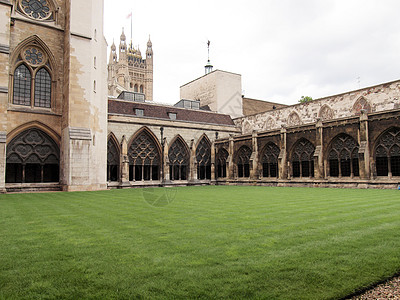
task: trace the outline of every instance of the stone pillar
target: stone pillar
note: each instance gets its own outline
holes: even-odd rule
[[[212,142],[211,147],[211,181],[215,181],[216,177],[215,174],[215,156],[216,158],[215,151],[215,142]]]
[[[120,157],[121,169],[121,183],[124,184],[128,183],[129,181],[129,160],[127,148],[127,141],[125,135],[122,137],[121,146],[121,153]]]
[[[0,193],[2,193],[6,192],[5,185],[5,177],[6,157],[6,132],[0,132]]]
[[[253,131],[252,136],[252,153],[250,159],[250,164],[251,168],[250,173],[250,179],[257,179],[259,178],[258,165],[258,152],[257,135],[256,131]]]
[[[233,163],[234,149],[234,140],[232,135],[230,135],[229,138],[229,155],[227,160],[228,164],[227,169],[228,174],[227,175],[228,179],[234,179],[234,167]]]
[[[281,145],[280,153],[278,157],[278,161],[279,177],[280,179],[284,179],[288,177],[287,157],[286,146],[286,138],[287,136],[285,127],[282,127],[281,130]]]
[[[314,176],[316,179],[320,179],[326,177],[324,176],[323,161],[323,150],[322,152],[323,146],[323,126],[321,118],[317,118],[316,127],[316,147],[314,153]]]
[[[164,171],[164,179],[163,177],[164,182],[168,182],[171,180],[170,175],[169,161],[168,152],[168,147],[167,140],[168,139],[164,138],[164,152],[163,154],[164,158],[163,162],[164,161],[163,165]]]
[[[8,127],[7,109],[8,105],[9,89],[9,76],[10,71],[9,67],[10,47],[10,37],[11,15],[12,5],[10,1],[0,1],[0,27],[2,28],[0,31],[0,70],[1,68],[0,77],[0,192],[5,192],[5,179],[6,157],[6,133],[9,132]]]
[[[366,179],[370,178],[370,160],[369,142],[368,121],[368,117],[367,110],[361,109],[360,119],[359,140],[359,157],[358,155],[359,163],[359,171],[361,179]]]
[[[190,152],[189,165],[189,178],[187,178],[191,181],[193,181],[197,180],[198,176],[197,175],[197,163],[195,150],[195,146],[194,139],[192,139],[190,145],[189,154]]]

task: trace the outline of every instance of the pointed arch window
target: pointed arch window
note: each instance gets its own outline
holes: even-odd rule
[[[294,148],[292,156],[292,171],[293,177],[314,177],[314,162],[313,157],[315,148],[311,142],[305,139],[301,139]]]
[[[188,176],[189,156],[187,149],[187,147],[181,139],[177,138],[171,145],[169,149],[168,155],[170,168],[170,180],[187,180]]]
[[[40,130],[35,128],[33,128],[23,132],[14,138],[7,146],[6,171],[6,183],[24,183],[47,182],[59,182],[59,149],[57,145],[47,134]]]
[[[29,106],[31,105],[31,84],[32,78],[31,73],[28,68],[28,67],[22,64],[16,68],[14,72],[13,93],[13,104]]]
[[[160,155],[158,147],[153,137],[144,129],[132,142],[128,150],[129,164],[129,181],[142,181],[159,180],[160,176]]]
[[[35,79],[35,87],[34,91],[35,95],[34,100],[34,106],[39,107],[43,107],[50,108],[51,104],[51,77],[49,73],[45,68],[40,68],[36,74]]]
[[[120,167],[119,159],[120,155],[119,154],[118,148],[116,144],[112,138],[111,137],[108,139],[107,146],[107,181],[118,181],[119,179],[119,165]]]
[[[227,176],[227,161],[229,154],[224,148],[222,148],[218,151],[217,158],[217,177],[220,178],[226,178]]]
[[[52,89],[53,85],[52,78],[52,67],[53,63],[47,54],[42,48],[42,44],[33,37],[31,38],[32,42],[20,50],[17,55],[15,67],[12,78],[13,86],[11,102],[16,105],[44,108],[51,108],[52,104]]]
[[[250,177],[250,160],[251,154],[252,152],[250,148],[246,146],[242,146],[238,151],[237,157],[237,161],[238,177],[241,178],[246,177]]]
[[[376,168],[377,176],[400,176],[400,128],[392,128],[387,131],[378,139],[375,150],[375,156]]]
[[[329,169],[329,173],[331,177],[348,177],[359,176],[359,168],[358,153],[359,147],[356,141],[350,136],[346,134],[341,134],[334,138],[331,145],[330,149],[328,153]]]
[[[198,179],[202,180],[203,179],[211,179],[211,148],[209,143],[205,137],[203,137],[197,147],[196,151],[197,169],[197,173]]]
[[[280,151],[278,147],[273,143],[268,143],[265,147],[263,153],[262,151],[262,156],[261,160],[262,164],[262,176],[265,177],[278,177],[278,158]]]

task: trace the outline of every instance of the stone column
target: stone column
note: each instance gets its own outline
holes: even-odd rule
[[[250,160],[250,165],[252,168],[250,171],[250,179],[257,179],[259,178],[258,165],[258,152],[257,135],[256,131],[253,131],[252,136],[252,152]]]
[[[227,160],[228,164],[227,169],[228,174],[227,175],[228,179],[234,179],[234,167],[233,163],[234,149],[234,142],[233,135],[230,135],[229,138],[229,155]]]
[[[169,161],[168,152],[168,145],[167,140],[168,139],[164,138],[164,152],[162,155],[164,156],[164,160],[163,166],[164,170],[163,174],[164,176],[163,180],[166,182],[168,182],[171,180],[170,175]]]
[[[283,125],[282,127],[281,130],[281,145],[280,153],[278,157],[278,161],[279,177],[281,179],[286,179],[288,175],[287,161],[286,144],[286,138],[287,136],[286,129]]]
[[[129,182],[129,161],[127,147],[127,141],[125,135],[122,137],[121,148],[120,162],[121,166],[121,175],[120,180],[122,184],[125,184]]]
[[[369,142],[368,121],[368,117],[367,110],[361,109],[360,119],[359,140],[359,157],[358,155],[359,163],[359,171],[361,179],[366,179],[370,178],[370,158]]]
[[[323,161],[323,150],[322,152],[323,144],[323,126],[321,118],[317,118],[316,127],[316,147],[314,153],[314,176],[316,179],[320,179],[326,177],[324,176]]]
[[[215,173],[215,156],[216,158],[215,151],[215,142],[212,142],[211,147],[211,181],[215,181],[216,178]]]
[[[6,192],[5,185],[5,176],[6,156],[6,132],[0,132],[0,193],[2,193]]]
[[[197,180],[198,176],[197,175],[197,163],[195,150],[195,146],[194,139],[192,139],[190,145],[190,150],[189,148],[190,153],[189,164],[189,178],[187,178],[191,181]]]
[[[8,87],[12,88],[9,83],[10,75],[9,63],[10,55],[10,44],[11,12],[13,5],[10,1],[0,1],[0,23],[1,27],[0,36],[0,70],[1,68],[0,77],[0,192],[5,192],[5,179],[6,157],[6,133],[9,132],[8,125],[7,111],[9,94]]]

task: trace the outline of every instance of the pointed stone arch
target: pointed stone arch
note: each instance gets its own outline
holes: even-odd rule
[[[238,149],[238,150],[235,156],[235,160],[237,168],[237,177],[242,178],[249,178],[250,176],[250,162],[252,151],[248,146],[244,145]]]
[[[243,123],[243,134],[247,134],[252,132],[253,128],[249,121],[247,120],[246,119]]]
[[[352,109],[352,113],[355,115],[359,115],[361,114],[361,110],[365,110],[367,113],[371,113],[372,111],[371,105],[370,104],[368,100],[363,96],[360,96],[355,102]]]
[[[58,70],[55,58],[48,46],[36,35],[27,38],[18,45],[11,54],[11,64],[9,76],[10,76],[9,85],[9,102],[16,105],[32,106],[48,108],[54,107],[55,92]]]
[[[276,122],[272,117],[268,117],[268,118],[264,125],[264,129],[267,130],[271,130],[275,128],[276,126]]]
[[[168,157],[170,170],[170,180],[186,180],[188,179],[190,159],[190,152],[188,146],[182,137],[178,134],[174,138],[169,145],[168,153]]]
[[[400,127],[391,127],[380,134],[375,143],[374,150],[374,156],[376,171],[377,176],[400,176]]]
[[[57,144],[46,132],[35,126],[33,126],[17,133],[7,144],[6,163],[6,183],[24,183],[47,182],[59,182],[59,176],[60,152],[59,147]]]
[[[120,157],[121,151],[120,146],[117,139],[113,133],[112,132],[108,134],[107,143],[107,181],[118,181],[120,176]]]
[[[202,135],[199,139],[196,146],[196,151],[195,156],[196,154],[197,174],[197,179],[211,179],[211,143],[207,135],[206,134],[202,134]]]
[[[228,150],[223,147],[221,147],[218,151],[216,157],[217,173],[217,177],[220,178],[226,178],[227,176],[227,165],[229,158],[229,154]]]
[[[308,140],[304,138],[302,138],[296,142],[292,148],[291,154],[291,158],[292,176],[295,177],[314,177],[314,160],[313,158],[315,150],[315,146]]]
[[[319,111],[319,113],[318,115],[321,120],[324,121],[330,120],[334,118],[334,112],[332,108],[329,105],[325,104],[324,104]]]
[[[358,154],[359,146],[355,139],[349,135],[342,133],[333,138],[328,147],[327,155],[328,169],[329,176],[334,177],[350,177],[359,176],[359,165]]]
[[[61,142],[61,138],[59,134],[50,127],[43,123],[38,121],[30,121],[32,122],[25,123],[15,128],[7,134],[7,138],[6,139],[7,143],[10,143],[13,138],[18,135],[22,132],[27,130],[31,128],[36,128],[42,131],[48,135],[57,145],[60,149]]]
[[[293,126],[297,126],[301,124],[302,123],[301,118],[300,118],[298,113],[294,111],[293,111],[289,114],[287,122],[287,126],[291,127]]]
[[[278,177],[278,159],[280,152],[280,150],[278,146],[274,143],[270,142],[268,142],[264,147],[262,151],[261,152],[259,162],[261,163],[262,167],[262,177]]]
[[[161,147],[157,138],[150,129],[145,126],[140,129],[132,136],[128,145],[127,155],[129,162],[129,181],[145,181],[158,180],[160,179],[161,163]]]

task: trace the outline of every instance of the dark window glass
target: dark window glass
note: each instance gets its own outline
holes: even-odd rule
[[[294,161],[292,165],[293,167],[293,177],[300,177],[300,162],[298,161]]]
[[[359,163],[358,158],[354,158],[352,159],[353,169],[353,175],[356,176],[360,176],[359,173]]]
[[[45,68],[41,68],[36,74],[35,79],[35,95],[34,106],[39,107],[51,108],[51,79],[50,75],[46,69]]]
[[[332,159],[334,160],[329,160],[330,176],[333,177],[338,177],[339,175],[339,163],[337,159]]]
[[[389,173],[388,166],[388,158],[386,157],[376,157],[376,166],[377,176],[388,176],[388,171]]]
[[[351,162],[350,159],[341,159],[340,161],[341,171],[341,175],[344,177],[350,177],[351,174],[350,163]]]
[[[31,106],[31,75],[29,69],[25,65],[21,65],[17,67],[14,73],[13,88],[13,104]]]
[[[392,156],[391,159],[391,166],[392,176],[400,176],[400,156]]]

